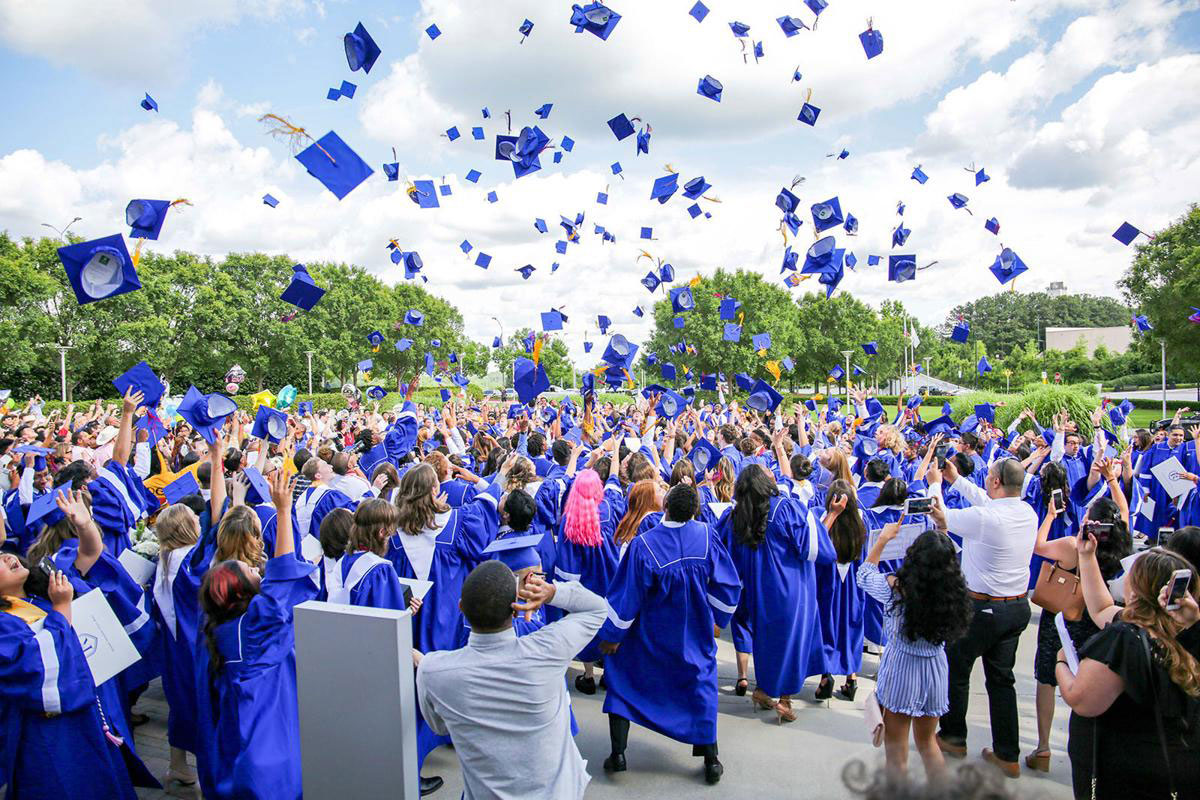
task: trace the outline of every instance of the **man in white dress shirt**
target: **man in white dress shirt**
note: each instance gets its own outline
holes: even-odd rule
[[[369,495],[373,496],[372,488],[369,482],[363,477],[357,468],[357,464],[352,462],[352,455],[347,452],[338,452],[331,459],[332,476],[328,480],[328,485],[346,495],[353,501],[357,503]]]
[[[422,715],[434,732],[452,737],[462,770],[465,798],[549,798],[571,800],[582,798],[590,777],[570,731],[570,705],[564,677],[568,664],[604,624],[607,611],[605,600],[574,581],[547,583],[534,573],[520,588],[519,604],[517,578],[501,561],[486,561],[474,569],[463,584],[460,606],[471,627],[469,643],[459,650],[426,653],[417,670],[417,691]],[[569,613],[565,618],[518,638],[513,628],[513,612],[531,611],[547,602]]]
[[[949,711],[940,721],[939,744],[947,755],[960,758],[966,756],[966,719],[971,675],[976,659],[983,658],[992,734],[992,748],[984,748],[981,756],[1010,777],[1019,777],[1019,726],[1013,670],[1019,639],[1032,616],[1027,595],[1030,563],[1037,534],[1038,518],[1032,507],[1021,499],[1025,471],[1015,459],[1002,459],[992,464],[982,489],[961,476],[950,458],[942,472],[944,482],[956,489],[971,507],[959,509],[938,508],[931,514],[938,526],[962,537],[962,568],[975,611],[968,629],[961,639],[946,646],[949,669]]]

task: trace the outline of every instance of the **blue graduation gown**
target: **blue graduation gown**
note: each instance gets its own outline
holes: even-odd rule
[[[14,553],[23,556],[35,540],[41,528],[40,524],[28,529],[24,521],[30,506],[21,504],[18,489],[11,489],[4,495],[4,506],[6,521],[6,540],[0,547],[0,551]],[[34,490],[32,497],[34,501],[44,493]]]
[[[293,504],[292,510],[293,530],[298,543],[306,535],[312,535],[319,539],[320,525],[326,515],[336,508],[345,508],[354,512],[358,504],[345,494],[328,486],[321,485],[307,488]]]
[[[733,529],[733,510],[726,511],[717,529],[735,565],[743,587],[732,628],[737,651],[753,653],[756,681],[772,697],[799,693],[807,676],[823,672],[814,562],[830,563],[836,560],[836,554],[824,528],[807,508],[782,496],[771,497],[765,539],[755,548],[742,543]]]
[[[559,525],[554,571],[555,579],[565,581],[578,581],[587,589],[601,596],[606,595],[619,560],[618,551],[613,539],[619,520],[613,513],[608,503],[603,502],[598,505],[601,541],[597,547],[589,547],[578,545],[568,540],[565,535],[565,520]],[[598,638],[594,637],[576,656],[579,661],[593,662],[599,659]]]
[[[866,542],[862,552],[853,562],[842,564],[836,562],[816,564],[817,602],[820,623],[824,672],[839,675],[849,675],[861,669],[864,635],[866,595],[857,583],[857,571],[866,555]]]
[[[51,609],[49,602],[34,597],[29,601],[48,614],[32,625],[12,613],[0,612],[0,785],[7,783],[9,800],[42,800],[49,797],[77,800],[135,800],[135,794],[121,750],[105,738],[97,692],[77,635],[66,618]],[[120,711],[120,702],[103,704],[105,715]]]
[[[349,594],[349,605],[405,611],[408,605],[404,602],[404,587],[399,582],[392,562],[376,556],[368,559],[374,563],[351,588]],[[337,563],[344,586],[350,578],[355,565],[367,555],[364,551],[345,555]]]
[[[317,590],[309,574],[316,568],[290,557],[269,559],[258,595],[252,599],[244,615],[216,627],[216,645],[226,661],[217,675],[211,675],[209,650],[203,638],[197,642],[195,667],[200,748],[196,755],[200,783],[205,798],[283,800],[298,800],[302,795],[299,729],[292,617],[295,606],[315,597]]]
[[[1173,456],[1182,459],[1183,447],[1171,448],[1164,441],[1152,446],[1143,452],[1134,469],[1135,475],[1140,477],[1141,486],[1134,488],[1145,496],[1146,491],[1154,503],[1153,516],[1147,516],[1139,510],[1133,518],[1133,528],[1145,535],[1151,543],[1157,542],[1158,530],[1167,525],[1177,515],[1177,509],[1162,484],[1153,475],[1150,469]]]
[[[665,523],[634,539],[620,564],[608,591],[609,615],[599,634],[601,640],[621,644],[617,652],[605,658],[606,699],[602,709],[684,743],[703,745],[715,743],[718,699],[716,649],[712,626],[726,627],[738,603],[742,587],[734,563],[712,527],[694,520],[686,523]]]
[[[476,485],[457,479],[451,479],[440,484],[441,491],[445,492],[447,497],[447,504],[453,508],[459,508],[471,502],[477,494]]]
[[[105,550],[115,557],[131,546],[130,532],[147,512],[158,508],[158,501],[145,487],[132,469],[111,459],[98,472],[97,478],[87,485],[92,498],[92,515],[101,532]]]

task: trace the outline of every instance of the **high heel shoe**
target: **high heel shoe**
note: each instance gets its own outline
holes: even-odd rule
[[[834,681],[832,675],[825,674],[822,677],[814,695],[814,699],[819,700],[828,700],[832,696],[834,689]]]
[[[744,677],[739,677],[735,685],[735,695],[740,697],[746,694],[748,687],[748,679]]]
[[[846,682],[839,688],[838,693],[841,697],[849,701],[853,701],[855,698],[857,690],[857,680],[852,678],[847,678]]]
[[[751,698],[757,709],[767,710],[771,710],[775,708],[775,701],[760,688],[756,688],[753,692]]]
[[[781,726],[785,722],[793,722],[797,719],[797,715],[795,711],[792,707],[790,698],[788,699],[782,699],[774,705],[774,709],[778,717],[778,722]]]
[[[1036,750],[1030,754],[1025,759],[1025,765],[1032,770],[1048,773],[1050,769],[1051,752],[1048,748],[1043,750]]]
[[[580,692],[586,695],[596,695],[596,683],[594,678],[583,675],[578,675],[575,680],[575,688]]]

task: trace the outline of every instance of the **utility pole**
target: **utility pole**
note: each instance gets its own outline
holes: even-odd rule
[[[312,358],[315,352],[312,350],[306,350],[305,352],[307,359],[308,383],[308,394],[313,395],[312,368]]]
[[[845,359],[846,401],[845,401],[849,407],[850,401],[851,367],[851,357],[854,351],[850,350],[843,350],[841,352]]]
[[[72,346],[50,343],[42,343],[37,346],[42,347],[55,349],[59,352],[60,358],[60,370],[61,400],[66,403],[67,397],[66,360],[66,352],[72,349],[76,349]]]
[[[1161,370],[1162,392],[1162,417],[1165,419],[1167,415],[1167,389],[1166,364],[1165,339],[1160,340],[1161,350]]]

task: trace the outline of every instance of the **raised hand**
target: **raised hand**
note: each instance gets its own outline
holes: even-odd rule
[[[68,520],[74,530],[80,530],[92,522],[92,516],[84,500],[82,490],[69,490],[56,495],[55,500],[59,509]]]

